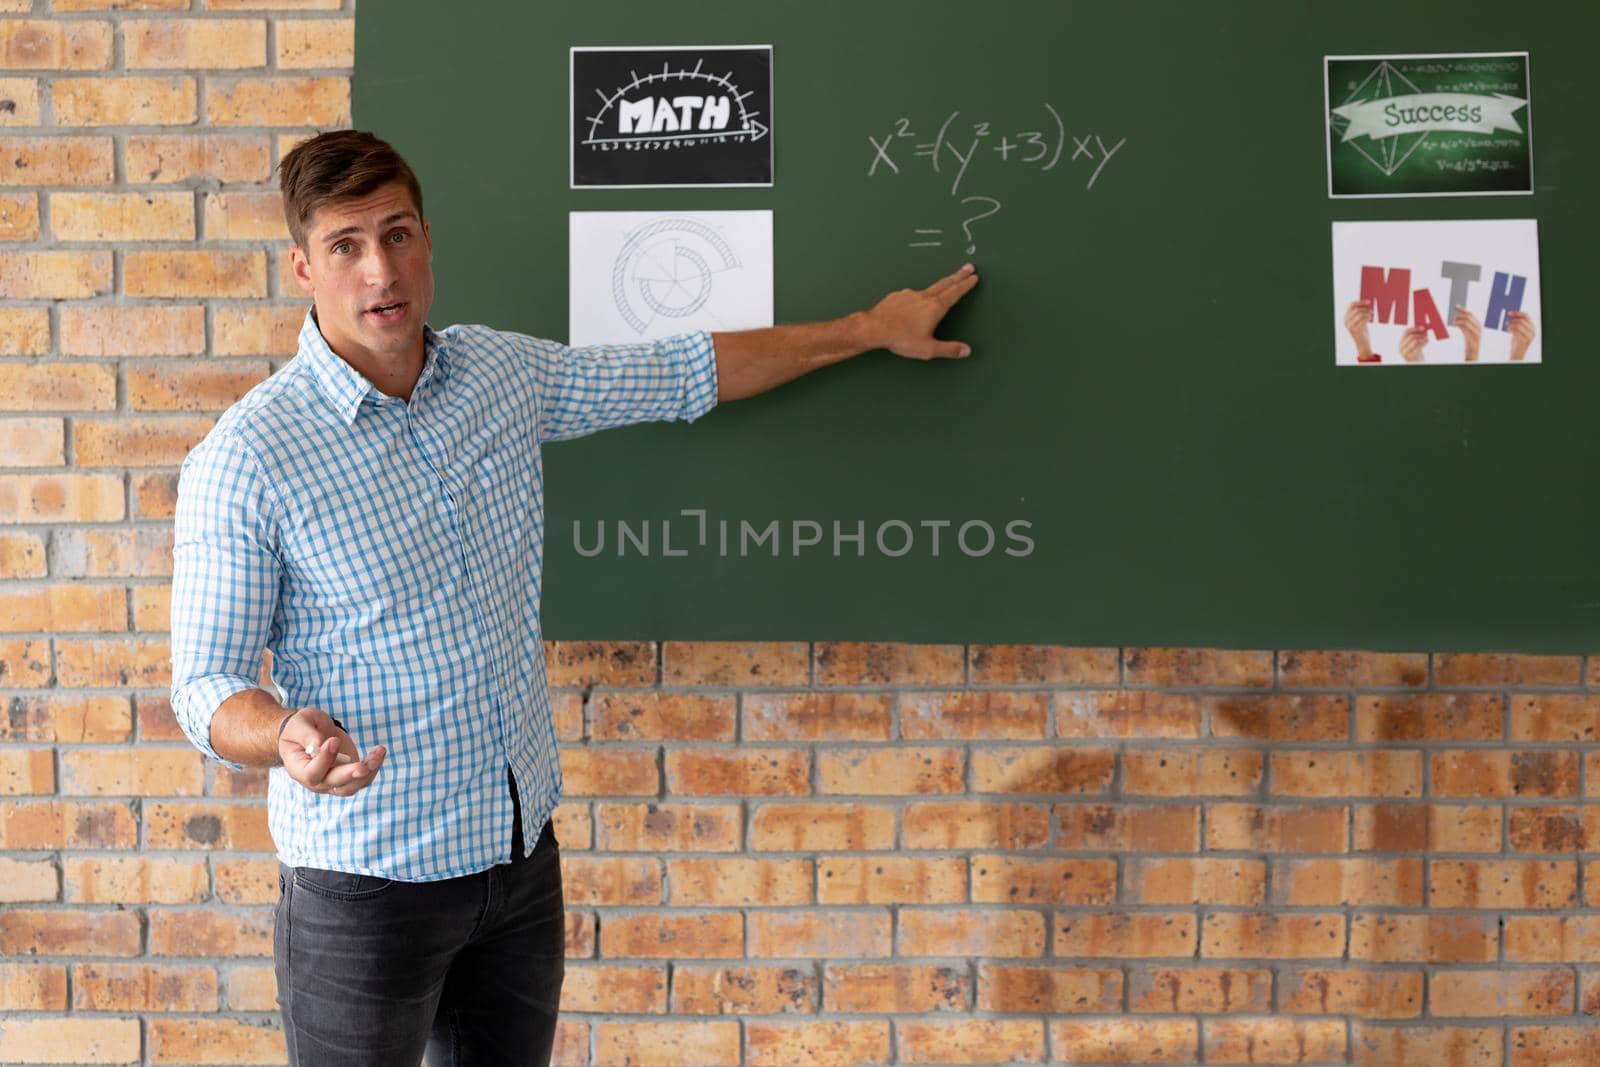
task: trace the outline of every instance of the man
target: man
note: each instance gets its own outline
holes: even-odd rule
[[[371,134],[346,130],[316,136],[287,154],[279,167],[295,277],[313,299],[294,360],[231,407],[183,463],[177,504],[172,607],[173,709],[186,734],[206,755],[234,768],[269,766],[268,818],[281,866],[274,944],[278,992],[291,1065],[440,1063],[506,1065],[549,1061],[563,971],[564,936],[558,846],[548,820],[562,792],[538,618],[543,538],[541,444],[644,420],[695,420],[719,402],[752,396],[815,369],[878,347],[916,359],[968,356],[968,347],[931,336],[944,314],[978,280],[970,264],[926,289],[893,292],[870,309],[831,322],[679,337],[646,344],[579,348],[473,325],[431,330],[431,236],[417,179],[398,153]],[[287,704],[256,685],[263,648],[274,650],[273,677]]]

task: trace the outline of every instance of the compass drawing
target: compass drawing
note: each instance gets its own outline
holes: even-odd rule
[[[629,234],[616,258],[612,274],[612,293],[619,316],[642,336],[656,317],[683,319],[703,309],[711,296],[716,275],[741,267],[738,255],[725,239],[711,227],[690,218],[670,217],[646,224]]]

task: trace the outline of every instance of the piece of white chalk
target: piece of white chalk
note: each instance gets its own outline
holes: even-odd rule
[[[347,764],[355,760],[347,754],[340,752],[337,756],[337,764]],[[313,745],[308,745],[305,750],[308,757],[315,757],[317,754],[317,746]]]

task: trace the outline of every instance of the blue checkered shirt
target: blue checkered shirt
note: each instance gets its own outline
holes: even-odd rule
[[[561,798],[561,774],[540,626],[543,502],[542,443],[649,420],[695,420],[716,404],[717,376],[711,336],[703,331],[649,343],[579,348],[470,324],[425,331],[425,364],[408,402],[384,394],[331,350],[308,313],[295,358],[228,409],[182,465],[176,510],[172,604],[172,707],[185,734],[207,756],[240,770],[210,745],[212,715],[230,695],[258,686],[263,648],[273,651],[272,679],[287,708],[318,707],[340,721],[361,752],[387,745],[386,762],[369,786],[349,798],[315,793],[294,782],[280,764],[269,773],[268,822],[281,862],[416,882],[479,872],[511,856],[513,805],[506,768],[514,773],[529,848]]]

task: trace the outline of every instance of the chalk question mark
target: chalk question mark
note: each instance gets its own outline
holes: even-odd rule
[[[975,253],[976,247],[970,227],[975,222],[996,214],[1001,208],[1000,202],[992,197],[980,196],[968,196],[961,201],[964,205],[974,201],[985,201],[994,206],[986,211],[963,221],[963,232],[970,243],[966,249],[967,254]]]

